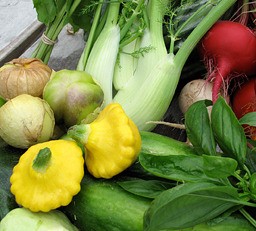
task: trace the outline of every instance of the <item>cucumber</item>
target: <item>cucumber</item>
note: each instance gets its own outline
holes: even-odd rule
[[[99,179],[95,179],[86,174],[81,184],[81,191],[76,195],[68,206],[62,208],[62,210],[80,231],[131,231],[138,231],[143,230],[143,220],[144,212],[148,209],[152,199],[147,199],[128,192],[123,189],[116,183],[114,179],[109,180]]]
[[[187,155],[192,154],[197,155],[197,153],[195,149],[191,146],[184,142],[176,140],[172,138],[152,132],[145,131],[141,131],[140,134],[141,134],[142,142],[141,152],[146,153],[154,153],[159,155],[163,154],[176,154]]]
[[[172,155],[170,154],[179,155],[191,155],[189,154],[197,155],[197,153],[195,149],[191,146],[184,142],[173,139],[173,138],[152,132],[146,131],[140,131],[141,138],[142,140],[142,144],[140,153],[147,153],[157,155]],[[138,157],[138,160],[130,167],[123,174],[134,177],[139,177],[145,179],[159,178],[144,169],[141,165]]]
[[[9,180],[12,173],[12,171],[13,167],[17,164],[20,156],[24,151],[24,150],[17,149],[12,147],[7,144],[1,139],[0,140],[0,220],[2,220],[5,215],[13,209],[18,207],[18,205],[16,204],[14,196],[11,194],[10,189],[10,182]]]

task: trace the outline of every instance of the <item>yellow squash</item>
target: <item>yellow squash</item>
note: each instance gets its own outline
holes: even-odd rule
[[[72,138],[84,145],[86,152],[85,162],[88,170],[95,178],[111,178],[120,173],[133,164],[137,157],[141,148],[141,139],[139,131],[137,127],[134,123],[125,113],[120,104],[116,103],[111,103],[102,110],[96,120],[89,124],[82,124],[73,126],[68,130],[68,135]]]
[[[22,206],[29,209],[34,212],[42,211],[46,212],[69,204],[74,196],[80,191],[80,183],[84,175],[84,159],[82,150],[74,141],[64,140],[54,140],[37,144],[30,147],[20,158],[18,164],[14,167],[12,175],[10,179],[11,185],[11,191],[15,196],[16,202]]]

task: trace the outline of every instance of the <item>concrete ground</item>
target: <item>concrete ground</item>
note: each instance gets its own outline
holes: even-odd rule
[[[37,19],[37,14],[34,8],[32,0],[0,0],[0,64],[2,65],[3,62],[10,61],[11,58],[17,58],[17,56],[29,57],[35,48],[44,29],[43,25]],[[59,36],[58,41],[55,45],[50,60],[48,64],[55,70],[66,69],[75,69],[79,58],[84,48],[84,44],[83,31],[81,30],[74,34],[70,34],[67,30],[68,24],[62,31]],[[35,40],[35,35],[39,36]]]

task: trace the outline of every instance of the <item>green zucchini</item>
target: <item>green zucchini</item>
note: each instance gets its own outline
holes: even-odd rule
[[[149,207],[151,200],[146,198],[135,195],[122,189],[114,179],[109,180],[95,179],[86,174],[81,184],[81,191],[76,195],[68,206],[62,208],[62,210],[80,231],[131,231],[138,231],[143,230],[143,219],[144,213]]]

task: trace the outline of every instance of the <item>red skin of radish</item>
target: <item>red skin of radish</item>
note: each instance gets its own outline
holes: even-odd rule
[[[256,110],[256,77],[250,79],[241,85],[241,87],[233,94],[232,107],[232,108],[238,119],[239,119],[243,116],[249,112],[255,112]]]
[[[234,112],[238,119],[239,119],[246,114],[250,112],[255,112],[256,110],[256,77],[251,77],[247,82],[243,83],[239,89],[235,91],[232,97],[232,108]],[[245,125],[244,126],[245,132],[251,139],[256,140],[256,127]]]
[[[205,64],[209,72],[207,78],[208,81],[213,81],[212,98],[213,103],[217,100],[220,90],[223,86],[226,83],[233,77],[249,76],[256,73],[256,37],[252,30],[245,26],[237,22],[227,21],[217,21],[213,26],[202,39],[199,48],[201,54],[205,62]]]

